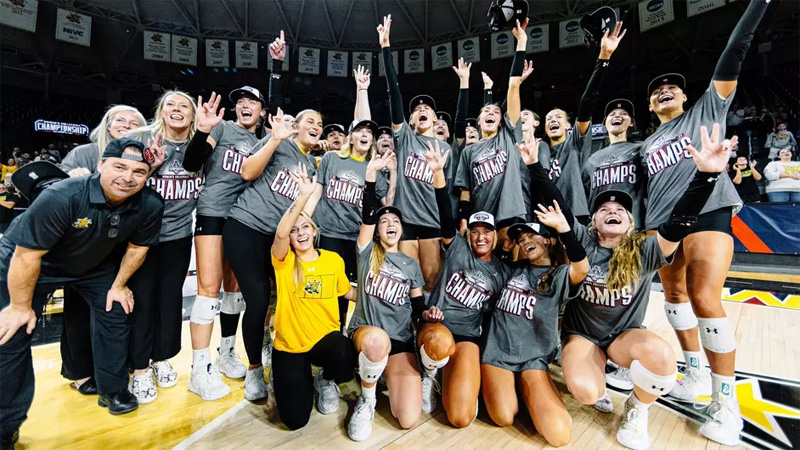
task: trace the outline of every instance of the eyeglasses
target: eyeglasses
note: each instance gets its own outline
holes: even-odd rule
[[[115,239],[118,235],[118,229],[115,227],[118,226],[120,222],[120,215],[115,213],[110,216],[110,223],[111,227],[108,232],[108,238]]]

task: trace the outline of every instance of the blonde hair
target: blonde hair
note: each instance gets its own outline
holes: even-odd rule
[[[337,152],[338,156],[342,159],[348,159],[352,154],[352,150],[351,139],[352,135],[357,129],[353,129],[347,136],[344,144],[341,149]],[[377,140],[377,136],[373,136],[372,143],[370,146],[370,148],[365,157],[365,161],[370,161],[374,156],[377,152],[377,148],[376,144]]]
[[[498,234],[496,230],[493,230],[493,237],[491,245],[492,252],[495,249],[498,241]],[[468,229],[466,239],[470,250],[474,252],[473,245],[472,247],[472,242],[469,235],[472,229]]]
[[[147,122],[143,115],[134,107],[126,105],[113,105],[108,108],[100,122],[90,133],[90,140],[98,145],[100,157],[101,156],[109,142],[114,139],[110,133],[110,128],[111,124],[119,113],[131,111],[135,114],[140,123],[140,127],[145,126]]]
[[[190,141],[197,129],[196,114],[196,100],[188,94],[182,91],[176,90],[169,90],[164,92],[158,100],[155,115],[153,121],[148,125],[135,130],[132,132],[148,132],[153,139],[160,133],[165,139],[167,126],[162,116],[164,105],[169,97],[173,95],[178,95],[188,100],[192,111],[192,118],[190,123],[188,140]]]
[[[627,233],[622,238],[618,246],[614,248],[609,264],[608,274],[606,278],[606,287],[611,290],[620,289],[627,285],[634,286],[639,280],[642,268],[641,258],[643,241],[646,239],[646,234],[642,232],[636,231],[635,226],[634,219],[630,211],[626,211],[630,222],[630,227]],[[592,234],[597,236],[597,231],[594,222],[594,216],[593,214],[589,229]]]
[[[292,276],[295,286],[300,286],[305,282],[304,277],[302,263],[300,259],[297,255],[292,245],[290,243],[290,249],[295,255]],[[303,211],[299,216],[307,219],[315,234],[313,242],[316,249],[319,238],[319,229],[317,225],[307,213]]]

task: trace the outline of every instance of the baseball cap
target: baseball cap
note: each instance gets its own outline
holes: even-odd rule
[[[435,102],[432,97],[427,95],[421,94],[423,95],[418,95],[411,99],[409,103],[409,112],[413,111],[415,107],[421,104],[425,104],[431,107],[435,112],[436,108]]]
[[[450,114],[444,111],[438,111],[436,112],[437,120],[444,120],[451,129],[452,126],[452,118]]]
[[[258,100],[262,104],[262,108],[266,106],[266,102],[258,89],[250,86],[244,86],[237,89],[232,90],[229,95],[230,102],[236,103],[238,99],[245,95],[253,97]]]
[[[369,128],[372,132],[373,136],[377,139],[378,135],[378,125],[374,121],[367,119],[360,120],[356,119],[350,125],[348,130],[348,134],[351,133],[358,128],[365,126]]]
[[[109,142],[104,151],[102,157],[103,159],[111,157],[115,157],[139,162],[143,162],[150,166],[155,162],[155,156],[151,150],[145,146],[145,144],[137,140],[126,138],[119,138]],[[124,152],[128,147],[133,147],[139,150],[140,154],[138,155],[127,153]]]
[[[606,30],[613,31],[618,20],[617,14],[615,10],[608,6],[604,6],[599,8],[591,13],[584,15],[580,21],[581,28],[585,31],[584,38],[584,43],[589,47],[599,47],[602,39]]]
[[[619,190],[609,189],[596,195],[592,203],[592,214],[604,204],[609,201],[618,203],[624,207],[627,211],[631,212],[633,205],[633,199],[628,193]]]
[[[376,138],[382,135],[386,134],[390,136],[391,137],[393,137],[393,132],[391,127],[386,126],[382,126],[378,128],[378,132],[376,136]]]
[[[343,134],[346,134],[344,127],[342,125],[334,123],[335,124],[330,124],[326,125],[323,129],[322,136],[326,139],[328,134],[334,131],[338,131]]]
[[[35,161],[21,167],[11,175],[11,182],[21,194],[30,201],[34,200],[42,190],[52,184],[63,179],[69,178],[70,176],[53,163],[46,161]]]
[[[494,0],[491,4],[486,16],[489,17],[489,26],[492,31],[496,31],[507,28],[513,28],[517,19],[522,23],[528,15],[529,6],[526,0]]]
[[[484,211],[480,211],[473,214],[469,217],[468,224],[470,228],[474,225],[481,224],[489,226],[492,230],[496,229],[495,225],[494,216],[490,213]]]
[[[400,220],[402,224],[403,220],[402,215],[399,209],[393,206],[383,206],[377,210],[376,215],[376,224],[384,214],[395,214]]]
[[[663,85],[668,84],[673,84],[679,86],[683,90],[685,90],[686,82],[685,78],[683,75],[676,73],[667,73],[654,78],[648,85],[647,95],[650,96],[655,89]]]
[[[466,127],[471,127],[477,129],[479,129],[478,125],[477,120],[476,118],[467,118],[466,121]]]
[[[525,223],[521,223],[515,224],[510,227],[507,232],[508,237],[515,241],[517,241],[520,234],[525,232],[538,234],[544,237],[551,237],[551,233],[547,227],[539,223],[529,222]]]
[[[605,110],[604,116],[608,116],[610,112],[616,109],[620,108],[626,111],[630,117],[634,117],[635,113],[634,106],[632,102],[626,99],[622,98],[618,98],[611,101],[606,105]]]

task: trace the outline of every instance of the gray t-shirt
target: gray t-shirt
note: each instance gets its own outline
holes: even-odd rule
[[[438,208],[436,202],[432,171],[428,167],[424,154],[430,151],[426,142],[430,142],[434,147],[437,139],[416,133],[407,123],[403,123],[400,129],[395,131],[396,139],[396,150],[398,166],[398,177],[394,205],[402,212],[404,223],[431,228],[439,228]],[[439,140],[441,154],[450,150],[450,145]],[[449,160],[445,169],[445,174],[452,174]],[[452,184],[450,179],[448,185]]]
[[[413,342],[412,323],[412,309],[410,291],[423,285],[421,270],[417,261],[400,252],[386,254],[386,260],[376,276],[369,270],[369,263],[374,244],[370,242],[358,255],[358,285],[356,306],[348,327],[348,335],[352,335],[359,327],[370,325],[385,330],[391,339],[406,342]]]
[[[720,137],[725,135],[726,114],[733,100],[733,93],[724,101],[718,94],[712,81],[709,87],[693,106],[680,116],[662,125],[642,143],[642,153],[648,172],[646,210],[646,229],[654,229],[667,221],[675,205],[688,186],[696,171],[696,166],[690,155],[684,148],[691,144],[700,151],[701,139],[700,126],[706,126],[710,132],[714,123],[720,123]],[[742,203],[729,177],[721,176],[702,211],[704,213],[725,207],[734,207],[738,210]]]
[[[539,290],[540,277],[550,271],[550,267],[532,266],[526,261],[521,261],[514,266],[496,303],[490,320],[486,343],[481,362],[516,372],[532,369],[546,370],[547,364],[553,361],[557,352],[559,338],[558,327],[558,315],[561,304],[570,298],[569,279],[569,264],[559,266],[550,274],[549,287],[543,291]]]
[[[428,306],[435,306],[443,312],[444,316],[443,324],[454,334],[465,336],[478,337],[482,335],[483,315],[494,302],[503,286],[504,265],[494,257],[491,261],[482,261],[474,255],[465,238],[457,234],[447,249],[442,272],[437,283],[428,300]]]
[[[590,271],[580,287],[578,298],[567,304],[562,323],[562,329],[565,334],[580,334],[594,341],[601,346],[607,346],[621,333],[630,328],[641,328],[646,313],[652,280],[655,272],[663,266],[671,263],[672,258],[665,258],[660,248],[655,234],[645,238],[641,248],[641,272],[638,283],[632,286],[627,285],[620,289],[610,290],[606,287],[606,279],[609,269],[609,263],[613,254],[613,249],[602,247],[585,226],[575,223],[574,230],[586,251],[590,266]]]
[[[297,184],[290,176],[296,169],[299,163],[303,163],[307,169],[308,176],[312,177],[316,172],[316,165],[313,157],[303,154],[293,140],[286,139],[279,144],[261,175],[241,193],[230,211],[229,217],[233,218],[251,228],[266,234],[274,234],[278,224],[285,212],[298,196],[299,188]]]
[[[365,178],[368,161],[355,159],[352,155],[344,159],[336,152],[328,152],[323,156],[317,172],[317,182],[323,186],[322,196],[314,212],[314,220],[323,236],[339,239],[353,240],[357,239],[362,219],[362,201],[365,184]],[[376,177],[376,193],[379,200],[388,194],[389,185],[386,172],[380,171]]]
[[[197,210],[198,215],[214,217],[227,217],[230,210],[237,198],[249,183],[241,177],[242,164],[249,155],[256,152],[267,142],[267,138],[261,141],[252,133],[238,125],[233,121],[223,121],[212,129],[210,135],[216,142],[215,148],[204,167],[206,174],[204,185],[200,195]]]
[[[78,168],[87,168],[91,173],[96,173],[98,162],[100,158],[99,148],[97,144],[93,142],[83,145],[77,146],[70,151],[62,161],[60,167],[65,172]]]
[[[596,196],[607,190],[618,190],[628,193],[633,199],[633,213],[636,229],[644,229],[644,171],[641,156],[641,142],[618,142],[601,149],[590,156],[583,169],[584,184],[588,187],[589,195],[588,203],[591,207]]]
[[[562,194],[575,216],[589,216],[588,206],[582,180],[582,169],[590,155],[591,149],[591,133],[590,129],[583,137],[579,133],[577,124],[567,132],[566,140],[561,144],[551,147],[550,170],[549,174],[551,179]]]

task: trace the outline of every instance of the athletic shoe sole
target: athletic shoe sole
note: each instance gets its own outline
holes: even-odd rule
[[[212,396],[201,394],[200,390],[190,382],[188,388],[189,391],[199,396],[206,401],[214,401],[225,397],[231,393],[229,389],[225,394],[218,396]]]
[[[628,382],[621,380],[608,376],[606,376],[606,383],[610,386],[622,390],[632,390],[634,386],[633,382]]]

